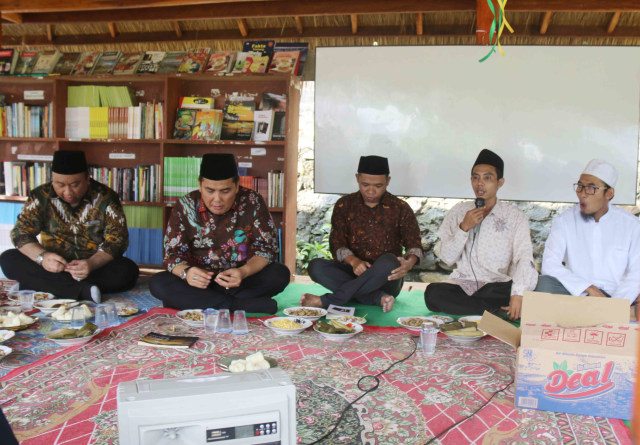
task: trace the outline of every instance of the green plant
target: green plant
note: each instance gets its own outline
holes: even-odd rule
[[[310,261],[316,258],[320,258],[331,259],[332,257],[329,245],[329,234],[330,226],[325,224],[322,228],[323,233],[323,237],[321,241],[297,241],[296,245],[297,249],[297,264],[301,271],[306,272]]]

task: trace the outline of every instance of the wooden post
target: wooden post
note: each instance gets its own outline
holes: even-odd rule
[[[492,42],[489,41],[489,36],[492,23],[494,19],[494,15],[489,7],[487,0],[476,0],[477,4],[476,37],[477,44],[482,45],[489,45],[495,43],[497,36],[497,28],[495,31]],[[491,0],[497,15],[499,9],[499,5],[495,0]]]

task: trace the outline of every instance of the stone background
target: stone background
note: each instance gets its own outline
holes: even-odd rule
[[[330,221],[333,205],[341,195],[319,194],[314,193],[314,82],[304,82],[300,107],[298,169],[298,190],[297,237],[298,243],[321,241],[325,237]],[[461,200],[454,199],[428,198],[411,198],[405,199],[416,214],[422,234],[422,244],[425,254],[422,262],[413,269],[407,277],[407,281],[423,281],[430,282],[443,280],[451,269],[434,255],[434,247],[439,241],[439,227],[447,211]],[[529,216],[535,263],[540,267],[545,242],[554,216],[572,205],[568,204],[525,202],[513,202]],[[640,213],[637,204],[640,199],[640,193],[637,194],[636,207],[625,208],[637,215]],[[296,273],[303,273],[299,259]]]

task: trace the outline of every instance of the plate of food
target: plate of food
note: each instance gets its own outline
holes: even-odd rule
[[[52,300],[45,300],[34,303],[34,307],[44,314],[49,315],[51,314],[61,307],[68,308],[75,306],[79,304],[76,300],[70,299],[56,299]]]
[[[475,326],[476,328],[478,324],[482,318],[482,316],[480,315],[474,315],[472,316],[467,316],[461,317],[457,320],[465,326],[463,327],[470,327]]]
[[[294,317],[306,319],[313,321],[315,321],[327,314],[327,310],[322,308],[310,307],[292,307],[283,310],[284,314],[290,317]]]
[[[404,328],[410,330],[417,336],[421,329],[424,322],[430,323],[433,327],[437,327],[438,323],[433,319],[429,317],[425,316],[416,316],[412,317],[401,317],[396,320],[398,324]]]
[[[350,323],[361,324],[359,325],[365,324],[367,320],[363,317],[359,317],[351,315],[342,315],[337,317],[334,319],[342,323]]]
[[[475,326],[464,327],[460,321],[455,323],[449,323],[440,327],[441,331],[452,340],[459,343],[470,343],[478,340],[486,335],[483,331],[479,330]]]
[[[116,307],[117,314],[120,316],[130,316],[138,313],[139,309],[135,304],[131,303],[115,303]]]
[[[12,348],[2,345],[0,345],[0,361],[3,359],[12,352]]]
[[[14,337],[15,336],[15,332],[10,330],[0,330],[0,343],[2,343]]]
[[[286,336],[287,335],[297,335],[314,324],[311,320],[298,317],[275,317],[263,321],[264,324],[278,335]]]
[[[55,295],[45,292],[35,292],[34,295],[34,303],[49,300],[55,299]],[[13,301],[19,301],[19,296],[18,291],[13,291],[8,294],[8,298]]]
[[[250,355],[226,355],[218,359],[217,364],[223,371],[234,372],[239,372],[256,370],[273,368],[278,366],[278,363],[276,359],[269,357],[264,357],[261,351]]]
[[[0,328],[13,331],[20,331],[28,328],[35,324],[39,319],[36,317],[31,317],[23,313],[8,312],[6,315],[0,315]]]
[[[318,321],[314,326],[315,331],[327,340],[334,341],[345,341],[351,338],[357,334],[363,331],[362,325],[353,323],[342,323],[334,319],[327,322]]]
[[[70,305],[66,306],[62,305],[64,306],[60,306],[52,312],[50,313],[50,317],[57,322],[66,323],[70,323],[72,314],[71,308],[78,306],[76,305]],[[84,315],[86,320],[93,316],[93,313],[88,305],[83,303],[79,305],[83,310]]]
[[[176,317],[186,324],[190,326],[197,327],[204,327],[204,317],[201,309],[186,309],[188,310],[183,310],[176,313]]]
[[[51,340],[62,346],[68,347],[82,345],[87,343],[102,331],[102,330],[92,323],[87,323],[79,329],[73,329],[65,328],[54,331],[49,334],[45,335],[46,338]]]
[[[454,321],[454,318],[450,316],[442,315],[432,314],[425,317],[428,318],[428,319],[435,322],[437,326]]]
[[[156,326],[159,331],[164,334],[169,335],[186,335],[190,333],[190,330],[188,326],[186,326],[184,322],[171,319],[164,319],[157,322]]]

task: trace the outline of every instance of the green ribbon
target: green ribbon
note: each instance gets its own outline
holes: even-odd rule
[[[489,35],[491,43],[493,41],[493,37],[498,29],[502,26],[503,16],[501,7],[499,10],[497,15],[492,0],[487,0],[487,3],[494,17],[491,25]],[[478,62],[483,62],[489,58],[496,51],[495,49],[498,43],[497,37],[496,40],[491,47],[490,51],[482,58]]]

